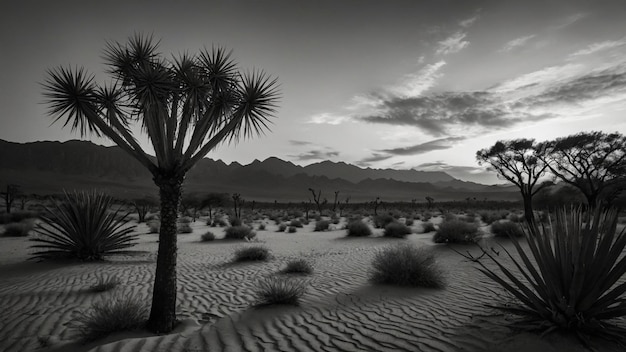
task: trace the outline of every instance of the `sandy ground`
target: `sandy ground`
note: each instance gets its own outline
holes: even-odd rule
[[[200,235],[209,229],[202,220],[192,224],[194,233],[178,235],[178,317],[182,322],[171,335],[154,336],[145,331],[119,333],[87,345],[78,344],[75,330],[71,326],[74,317],[94,302],[115,295],[135,295],[150,303],[157,246],[157,235],[149,234],[145,225],[138,224],[139,244],[133,248],[137,254],[111,257],[104,263],[54,263],[27,261],[30,243],[24,238],[0,238],[0,351],[186,351],[508,351],[584,351],[574,338],[555,335],[546,337],[513,331],[507,327],[514,318],[486,305],[512,301],[504,291],[477,270],[478,265],[456,254],[446,246],[431,243],[432,234],[412,234],[404,240],[381,238],[379,229],[372,238],[345,238],[345,229],[323,232],[312,232],[314,221],[294,233],[277,233],[274,223],[267,221],[267,230],[258,232],[258,239],[271,249],[274,258],[267,262],[244,264],[230,264],[235,248],[251,244],[219,240],[223,235],[223,228],[210,228],[219,238],[213,242],[199,242]],[[381,247],[407,240],[421,246],[431,247],[446,274],[448,284],[445,289],[401,288],[390,286],[374,286],[368,280],[372,258]],[[295,258],[306,258],[314,262],[315,274],[302,278],[309,281],[308,290],[298,307],[279,306],[255,308],[255,288],[259,280],[278,274],[287,261]],[[111,291],[100,293],[88,292],[99,275],[117,276],[122,283]],[[600,351],[619,351],[617,347],[596,342]],[[463,251],[467,249],[479,253],[475,247],[456,246]],[[420,229],[417,221],[413,228]]]

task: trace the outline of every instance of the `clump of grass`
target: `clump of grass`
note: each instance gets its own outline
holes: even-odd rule
[[[356,220],[358,221],[353,221],[349,222],[346,226],[347,234],[345,234],[349,237],[365,237],[370,236],[372,235],[372,231],[368,225],[362,221],[360,220]]]
[[[507,218],[508,212],[509,211],[483,211],[479,213],[481,220],[487,224],[491,224],[496,221]]]
[[[28,236],[30,231],[32,230],[34,225],[31,221],[23,221],[16,223],[10,223],[6,225],[2,236],[11,237],[24,237]]]
[[[412,226],[414,223],[414,219],[412,218],[406,218],[405,221],[405,225],[408,226]]]
[[[409,228],[405,225],[401,223],[394,221],[385,226],[384,232],[383,235],[384,237],[403,238],[412,233],[411,229]]]
[[[177,233],[181,234],[185,234],[192,233],[193,231],[192,226],[191,228],[190,223],[181,223],[177,224]]]
[[[477,242],[480,237],[477,224],[469,223],[459,220],[446,220],[441,223],[433,238],[434,243],[459,243],[464,244]]]
[[[151,220],[153,221],[149,221],[146,223],[149,229],[149,233],[153,234],[158,233],[159,233],[160,229],[160,221],[158,220]]]
[[[297,227],[293,226],[289,226],[288,229],[288,233],[293,233],[297,232]]]
[[[89,288],[89,291],[98,293],[108,291],[118,286],[121,282],[117,276],[112,276],[98,275],[96,281],[96,283]]]
[[[285,269],[281,272],[291,274],[289,273],[306,274],[313,274],[313,268],[312,264],[308,261],[304,259],[296,259],[288,262]]]
[[[184,224],[188,224],[192,223],[192,218],[187,216],[186,216],[178,219],[178,223]]]
[[[94,303],[90,309],[86,311],[79,311],[75,318],[75,322],[70,325],[72,328],[77,329],[83,341],[88,342],[96,340],[106,336],[114,332],[134,330],[143,327],[147,319],[148,310],[144,300],[134,297],[122,297],[120,296]]]
[[[379,228],[385,228],[388,224],[393,222],[395,221],[394,217],[388,214],[382,214],[384,215],[379,215],[374,217],[374,227]]]
[[[40,215],[36,212],[24,211],[15,211],[13,212],[0,214],[0,224],[5,224],[22,222],[23,220],[36,218]]]
[[[201,241],[203,242],[207,242],[214,241],[216,237],[214,233],[210,231],[208,231],[202,235],[201,236]]]
[[[268,279],[262,280],[258,284],[256,292],[257,296],[257,306],[278,305],[299,305],[299,299],[306,293],[307,285],[307,281],[290,278],[273,277]]]
[[[229,227],[225,230],[225,234],[224,239],[250,239],[255,238],[256,234],[250,227],[242,225],[237,226],[233,226]]]
[[[435,225],[431,222],[430,221],[426,221],[422,223],[422,233],[428,233],[434,231],[436,231]]]
[[[265,223],[260,223],[258,226],[258,230],[261,231],[266,229],[266,227]]]
[[[403,286],[437,288],[441,288],[445,286],[445,279],[442,271],[436,263],[434,255],[430,252],[422,247],[416,247],[410,244],[402,244],[388,247],[378,252],[375,256],[372,265],[373,268],[370,277],[371,281],[378,284],[389,284]]]
[[[523,237],[524,233],[520,225],[509,221],[499,221],[491,224],[491,232],[494,236],[501,237]]]
[[[330,221],[326,220],[317,220],[315,224],[314,231],[325,231],[329,229],[330,225]]]
[[[241,219],[235,217],[230,219],[230,225],[234,227],[235,226],[241,226],[243,223]]]
[[[264,261],[268,260],[270,256],[270,252],[268,248],[264,246],[260,245],[255,245],[251,246],[247,246],[236,249],[234,253],[234,262],[257,261]]]
[[[212,227],[224,227],[228,226],[228,223],[220,216],[214,216],[213,221],[209,220],[207,224],[208,225]]]
[[[280,223],[278,227],[278,232],[285,232],[287,228],[287,225],[284,223]]]
[[[303,227],[303,225],[301,221],[296,219],[290,221],[290,227],[301,228]]]

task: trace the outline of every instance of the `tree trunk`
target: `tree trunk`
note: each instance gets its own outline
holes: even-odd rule
[[[534,217],[532,203],[532,195],[530,194],[522,194],[523,197],[524,213],[525,218],[528,224],[530,224],[534,222]]]
[[[590,209],[595,209],[597,204],[598,193],[590,192],[591,193],[586,193],[584,194],[586,198],[588,207]]]
[[[180,203],[184,177],[177,178],[160,175],[154,175],[154,182],[159,188],[161,212],[161,221],[157,261],[150,317],[148,323],[148,329],[156,333],[166,333],[172,331],[176,323],[176,307],[177,285],[176,265],[177,257],[177,224],[178,210]]]

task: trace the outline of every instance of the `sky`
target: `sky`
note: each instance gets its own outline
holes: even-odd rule
[[[328,1],[261,0],[207,1],[50,1],[8,0],[0,14],[0,68],[0,139],[16,142],[81,139],[48,116],[41,84],[46,78],[46,70],[60,66],[85,67],[101,83],[110,82],[102,56],[107,41],[123,43],[135,33],[151,34],[160,40],[160,51],[167,57],[220,45],[232,50],[241,70],[261,69],[279,80],[281,97],[269,131],[265,135],[230,145],[224,144],[208,154],[209,158],[245,164],[275,156],[302,166],[330,159],[364,167],[444,171],[459,179],[490,184],[504,182],[476,162],[475,151],[492,146],[498,140],[532,138],[541,141],[590,130],[626,133],[626,4],[623,0],[471,1],[332,0]],[[113,145],[111,141],[85,136],[97,144]]]

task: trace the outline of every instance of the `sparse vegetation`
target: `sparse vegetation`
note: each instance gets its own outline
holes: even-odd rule
[[[481,211],[479,214],[482,221],[488,225],[491,224],[496,221],[504,219],[507,217],[508,213],[507,211]]]
[[[20,222],[14,223],[10,223],[6,225],[2,236],[11,237],[24,237],[28,236],[30,232],[33,228],[33,222],[27,220]]]
[[[313,274],[313,268],[312,264],[308,261],[304,259],[296,259],[294,260],[290,260],[283,271],[283,273],[287,273],[289,274],[293,273],[302,274]]]
[[[301,228],[303,227],[303,225],[300,220],[294,219],[293,221],[292,219],[289,225],[290,227]]]
[[[265,223],[260,223],[258,226],[258,230],[261,231],[265,230],[266,228],[266,227]]]
[[[182,222],[184,223],[179,223],[177,226],[177,232],[180,234],[188,234],[193,232],[193,230],[189,223],[187,222]]]
[[[36,237],[30,239],[37,243],[30,247],[36,249],[32,255],[36,258],[50,259],[62,257],[67,258],[75,258],[88,261],[102,260],[105,255],[119,253],[132,246],[137,236],[132,234],[133,228],[127,226],[129,213],[121,213],[121,208],[111,212],[112,198],[102,193],[94,192],[77,192],[75,193],[66,193],[62,203],[54,201],[51,208],[45,207],[45,213],[41,215],[42,224],[35,228]]]
[[[281,232],[285,232],[287,228],[287,225],[284,223],[280,223],[278,226],[278,230],[276,231]]]
[[[214,233],[210,231],[207,231],[207,232],[201,235],[201,241],[203,242],[207,242],[214,241],[216,237]]]
[[[433,238],[434,243],[474,243],[479,239],[480,235],[477,224],[470,223],[459,220],[446,220],[441,223]]]
[[[520,225],[509,221],[499,221],[491,224],[491,232],[494,236],[501,237],[523,237],[524,233]]]
[[[257,306],[276,305],[299,305],[300,298],[306,293],[307,285],[307,281],[290,278],[272,277],[261,281],[260,280],[256,293],[258,298],[257,301]]]
[[[314,231],[325,231],[329,229],[330,225],[330,221],[326,220],[317,220],[315,224]]]
[[[401,223],[393,221],[385,226],[385,228],[383,234],[384,237],[403,238],[412,233],[411,229],[405,225]]]
[[[356,220],[358,221],[353,221],[349,222],[346,226],[347,234],[345,234],[349,237],[363,237],[370,236],[372,235],[372,231],[368,225],[362,221],[360,220]]]
[[[405,221],[405,225],[408,226],[412,226],[414,223],[414,219],[412,218],[406,218]]]
[[[246,239],[250,240],[256,236],[256,234],[250,227],[243,225],[238,226],[233,226],[226,228],[224,239]]]
[[[373,218],[375,228],[384,228],[390,223],[394,222],[395,220],[392,215],[387,214],[383,214],[383,215],[374,216],[374,220]]]
[[[134,297],[123,297],[119,296],[94,303],[90,310],[77,312],[75,316],[75,320],[70,326],[77,329],[83,341],[88,342],[102,338],[114,332],[134,330],[142,327],[146,323],[148,310],[145,304],[145,300]]]
[[[423,233],[427,233],[431,232],[436,231],[436,229],[433,223],[428,221],[426,221],[422,223],[422,231]]]
[[[436,263],[434,255],[425,249],[409,244],[402,244],[388,247],[378,252],[375,256],[372,264],[371,281],[378,284],[388,284],[404,286],[412,286],[434,288],[440,288],[445,286],[445,279],[442,271]]]
[[[288,229],[288,233],[293,233],[297,232],[297,228],[294,226],[289,226]]]
[[[264,261],[268,260],[270,256],[270,252],[268,248],[264,246],[260,245],[250,245],[248,246],[241,247],[235,250],[234,257],[234,262],[257,261]]]
[[[90,287],[89,291],[98,293],[108,291],[118,286],[121,282],[117,276],[98,275],[95,284]]]
[[[160,221],[158,220],[151,220],[147,222],[148,230],[149,228],[149,233],[154,234],[158,234],[160,230]]]

